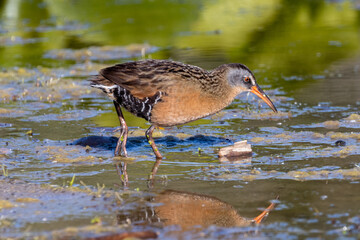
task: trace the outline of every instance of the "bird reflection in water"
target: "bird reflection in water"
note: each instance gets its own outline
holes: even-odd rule
[[[239,215],[235,208],[229,204],[215,197],[199,194],[181,191],[169,190],[165,190],[150,199],[144,206],[134,209],[134,212],[118,213],[118,220],[120,224],[130,221],[135,224],[154,223],[159,223],[163,226],[168,226],[175,225],[180,226],[182,230],[187,230],[196,226],[207,227],[213,225],[221,227],[242,227],[249,226],[253,224],[260,224],[263,220],[275,206],[275,202],[273,202],[261,213],[257,216],[251,219],[246,218]],[[118,162],[116,166],[122,182],[124,186],[128,187],[127,163]],[[157,159],[150,174],[148,182],[150,188],[154,187],[156,171],[162,160]]]
[[[220,227],[243,227],[260,224],[263,220],[275,206],[274,202],[269,205],[263,212],[256,217],[249,219],[241,216],[233,206],[215,197],[199,194],[187,192],[171,190],[165,190],[154,197],[150,200],[146,207],[141,208],[125,214],[119,213],[117,217],[120,224],[130,221],[135,224],[145,224],[149,223],[160,224],[161,227],[174,225],[181,227],[182,230],[189,230],[197,226],[206,227],[214,225]]]
[[[123,186],[126,188],[128,187],[129,183],[128,179],[129,179],[127,171],[127,163],[125,162],[117,161],[115,164],[116,170],[119,177],[121,181]],[[159,167],[161,163],[161,159],[156,159],[151,172],[149,175],[148,180],[148,186],[149,188],[153,188],[155,179],[155,176]]]

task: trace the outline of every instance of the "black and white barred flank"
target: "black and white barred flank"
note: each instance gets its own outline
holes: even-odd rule
[[[159,91],[151,97],[145,97],[144,99],[140,99],[133,96],[128,90],[117,85],[107,86],[93,83],[91,86],[92,87],[100,89],[110,97],[110,98],[118,103],[128,111],[137,116],[137,117],[141,117],[147,120],[147,121],[151,121],[151,112],[155,104],[161,101],[161,96],[162,98],[163,93]]]

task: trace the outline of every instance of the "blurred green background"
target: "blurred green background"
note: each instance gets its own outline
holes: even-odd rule
[[[255,0],[240,1],[236,0],[199,0],[195,1],[185,0],[110,0],[106,1],[90,0],[74,0],[70,1],[56,0],[0,0],[0,65],[4,67],[48,65],[52,66],[64,64],[42,58],[45,52],[53,49],[66,48],[75,49],[103,45],[127,45],[133,43],[147,43],[161,49],[151,57],[165,59],[169,58],[209,68],[228,62],[242,62],[253,68],[263,68],[270,69],[274,72],[280,72],[285,76],[305,73],[318,74],[334,61],[349,57],[359,52],[360,37],[359,28],[360,20],[359,1],[315,1],[271,0],[267,1]],[[14,40],[20,38],[24,41],[18,44]]]

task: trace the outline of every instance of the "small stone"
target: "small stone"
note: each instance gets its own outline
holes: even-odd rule
[[[339,140],[335,142],[335,146],[339,147],[340,146],[346,146],[346,142],[342,140]]]
[[[227,157],[250,156],[252,155],[252,152],[251,145],[247,143],[247,140],[243,140],[245,141],[240,141],[235,143],[233,146],[225,147],[220,149],[218,155],[220,157]]]

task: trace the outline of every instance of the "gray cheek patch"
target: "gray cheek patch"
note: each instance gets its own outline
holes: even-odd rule
[[[255,85],[255,81],[251,73],[245,69],[230,69],[227,76],[229,84],[232,86],[236,86],[242,84],[242,80],[244,76],[249,76],[251,80],[252,85]]]
[[[241,70],[235,69],[230,69],[228,73],[228,81],[231,86],[234,86],[239,85],[239,84],[241,80]]]

